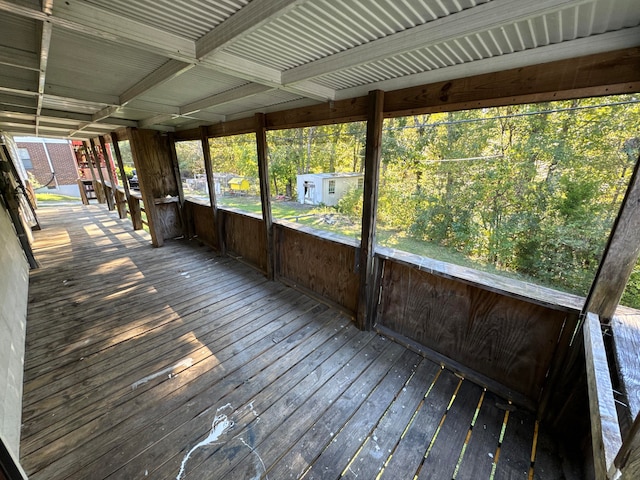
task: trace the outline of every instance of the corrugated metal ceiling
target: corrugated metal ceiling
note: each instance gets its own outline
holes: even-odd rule
[[[461,1],[433,0],[418,0],[412,1],[384,0],[378,1],[346,0],[338,2],[326,0],[321,0],[302,4],[288,13],[233,44],[225,51],[244,58],[261,63],[280,70],[286,70],[411,28],[471,7],[488,2],[488,0],[465,0]]]
[[[179,106],[244,85],[248,81],[220,73],[212,69],[196,66],[178,77],[169,81],[140,97],[141,100],[164,103],[175,106]]]
[[[193,40],[197,40],[213,28],[221,23],[250,2],[248,0],[115,0],[85,0],[89,3],[102,9],[159,29]]]
[[[38,126],[37,107],[52,112],[92,115],[91,120],[141,126],[165,130],[285,108],[360,95],[374,88],[392,89],[463,76],[547,61],[547,52],[555,52],[555,59],[640,45],[640,4],[639,0],[327,0],[80,0],[54,1],[52,15],[43,14],[41,2],[34,0],[5,0],[0,3],[0,111],[31,115],[35,135]],[[74,136],[82,136],[92,122],[77,120]],[[11,123],[0,121],[0,129],[11,127]],[[51,124],[42,116],[43,128]]]
[[[52,35],[47,73],[47,83],[53,85],[67,85],[73,78],[73,86],[80,90],[104,93],[110,95],[118,95],[162,65],[168,60],[160,55],[150,54],[131,47],[123,46],[107,40],[94,38],[81,33],[55,28]]]

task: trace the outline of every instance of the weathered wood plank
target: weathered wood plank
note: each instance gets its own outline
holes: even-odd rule
[[[508,297],[421,271],[390,261],[386,260],[378,323],[427,347],[525,396],[533,403],[537,402],[557,346],[557,342],[565,319],[566,313]]]
[[[275,461],[282,457],[292,445],[297,444],[304,432],[311,428],[331,405],[386,349],[391,347],[391,343],[371,335],[366,342],[362,340],[359,351],[343,364],[338,363],[331,376],[327,378],[324,368],[314,376],[310,376],[307,381],[301,382],[267,409],[260,409],[260,422],[256,426],[254,421],[237,434],[250,437],[249,445],[258,452],[263,460],[267,474]],[[232,478],[238,474],[236,469],[242,469],[241,460],[253,452],[245,447],[239,455],[234,452],[243,445],[241,436],[226,443],[210,464],[206,462],[196,472],[203,478],[224,478],[228,476]],[[253,433],[248,432],[250,425]]]
[[[619,312],[612,319],[613,344],[615,357],[619,375],[625,391],[628,403],[630,415],[630,420],[637,417],[640,412],[640,355],[637,354],[640,352],[640,313],[625,313]]]
[[[640,86],[640,47],[603,53],[529,66],[398,90],[386,94],[384,111],[387,116],[415,115],[445,111],[459,110],[587,97],[636,92]],[[610,74],[613,68],[617,74]]]
[[[499,480],[525,480],[529,478],[529,472],[531,464],[531,453],[534,440],[535,421],[533,417],[521,410],[515,409],[505,405],[508,412],[508,417],[506,421],[506,428],[497,460],[494,479]],[[523,450],[527,450],[527,455],[523,455]]]
[[[290,349],[297,345],[296,341],[282,343],[272,341],[275,336],[262,337],[256,344],[255,339],[239,341],[227,348],[226,354],[216,354],[186,370],[177,385],[163,395],[153,388],[130,400],[127,406],[120,406],[118,416],[111,412],[95,420],[86,423],[54,444],[39,450],[48,452],[46,456],[58,459],[52,463],[40,463],[33,465],[35,472],[30,478],[56,478],[66,475],[70,478],[86,478],[87,470],[95,472],[97,478],[104,478],[110,470],[122,466],[122,452],[131,455],[147,448],[147,442],[157,437],[149,427],[156,422],[164,423],[166,429],[171,422],[183,423],[186,419],[196,417],[208,408],[215,397],[227,389],[234,390],[245,382],[241,374],[230,378],[225,389],[220,384],[225,372],[231,372],[256,358],[267,363],[271,357],[265,352],[273,350],[276,354],[285,346]],[[303,328],[310,316],[301,311],[293,323],[286,324],[280,338],[287,339],[290,335],[303,334],[304,338],[314,332]],[[150,415],[140,415],[140,409],[151,409]],[[253,340],[254,346],[243,355],[239,354],[250,345]],[[83,454],[87,449],[93,452],[91,458]],[[185,397],[187,388],[191,394]],[[177,415],[175,409],[182,406]],[[173,382],[162,381],[161,385]],[[122,445],[125,438],[130,440]],[[59,458],[61,451],[66,454]]]
[[[456,480],[466,480],[489,479],[491,474],[495,455],[498,445],[504,415],[504,411],[496,405],[503,402],[500,398],[486,390],[477,419],[471,431],[471,435],[458,468],[455,473]]]
[[[377,278],[374,271],[374,259],[376,239],[376,224],[382,141],[384,91],[372,91],[369,95],[365,158],[365,169],[361,234],[361,242],[359,256],[360,282],[358,295],[357,324],[360,329],[371,330],[375,321],[375,301],[377,297],[375,290]]]
[[[442,419],[446,413],[447,409],[462,381],[449,371],[442,369],[434,384],[434,388],[428,390],[403,434],[399,443],[391,453],[390,460],[385,466],[380,478],[384,479],[407,478],[413,478],[419,470],[425,455]]]
[[[269,266],[268,249],[268,241],[266,233],[265,222],[261,219],[239,213],[218,209],[220,218],[224,225],[223,227],[225,234],[225,244],[228,254],[257,268],[263,272],[268,273]]]
[[[640,477],[640,415],[637,415],[635,420],[615,460],[615,467],[622,472],[621,480],[634,480]]]
[[[282,291],[272,291],[259,296],[241,294],[227,302],[213,303],[210,307],[191,313],[185,313],[182,317],[185,327],[171,330],[171,339],[162,334],[162,328],[141,332],[140,336],[130,337],[108,349],[93,353],[88,359],[81,358],[81,366],[71,364],[66,373],[56,369],[53,374],[38,378],[35,386],[29,390],[31,403],[35,403],[33,415],[43,414],[50,408],[51,398],[65,398],[64,405],[90,391],[94,394],[101,382],[110,381],[112,376],[119,381],[130,370],[136,373],[140,368],[144,371],[151,368],[161,354],[170,352],[180,346],[189,344],[196,333],[205,339],[209,338],[211,330],[216,329],[216,335],[221,337],[226,333],[225,328],[228,322],[234,322],[233,329],[241,330],[245,326],[244,322],[260,319],[251,324],[250,328],[260,327],[263,317],[267,321],[277,317],[281,313],[277,308],[299,307],[295,301],[295,292],[290,291],[284,296]],[[246,298],[251,302],[255,302],[255,309],[248,313],[238,298]],[[132,349],[134,353],[132,358],[122,356],[122,348]],[[60,397],[46,397],[60,391]],[[279,305],[279,298],[287,302],[283,305]],[[29,412],[29,405],[24,406],[26,412]],[[179,340],[176,345],[170,339]],[[126,341],[133,345],[121,345]],[[39,386],[44,391],[36,391]],[[266,306],[259,303],[267,302]],[[260,298],[267,295],[266,299]]]
[[[594,461],[594,469],[597,478],[606,478],[609,469],[613,463],[616,454],[620,448],[622,442],[607,359],[599,318],[596,314],[588,313],[584,323],[583,330],[590,412],[592,445]]]
[[[355,314],[357,307],[359,276],[354,270],[356,259],[356,248],[345,245],[327,241],[312,235],[287,228],[277,223],[275,227],[276,245],[276,273],[279,278],[285,279],[295,285],[300,285],[341,306],[348,312]]]
[[[26,334],[34,362],[25,403],[22,461],[31,479],[176,478],[184,461],[185,478],[253,478],[258,474],[301,473],[322,478],[323,471],[373,479],[391,456],[410,446],[405,430],[421,431],[415,424],[430,411],[432,402],[448,405],[459,378],[437,365],[372,332],[360,332],[348,318],[296,290],[266,280],[260,273],[228,258],[214,257],[212,252],[189,241],[167,242],[164,249],[149,248],[147,233],[137,232],[100,206],[66,208],[55,224],[53,211],[42,212],[43,231],[36,234],[35,248],[45,267],[33,273],[31,321],[34,328]],[[222,414],[235,423],[233,429],[222,433],[213,444],[190,451],[211,433],[212,421]],[[518,440],[516,431],[505,442],[514,441],[509,458],[528,464],[533,439]],[[445,434],[446,420],[435,442],[451,438],[451,452],[465,448],[458,436]],[[399,478],[390,462],[384,470],[389,478]],[[466,453],[473,456],[475,427]],[[55,337],[55,350],[45,340],[49,333]],[[459,452],[451,464],[442,465],[448,471],[455,468]],[[460,416],[473,417],[474,405]],[[84,260],[84,269],[75,268],[74,262]],[[63,286],[64,279],[72,279],[73,287]],[[453,406],[448,420],[456,424]],[[448,390],[443,380],[448,377],[452,384]],[[552,459],[547,463],[555,468],[559,461]],[[354,251],[355,246],[336,243]],[[71,306],[80,299],[82,308]]]
[[[282,301],[289,301],[287,308],[311,308],[313,303],[305,298],[294,300],[295,292],[290,292],[290,297],[283,296],[280,301],[274,301],[274,295],[254,301],[252,309],[246,308],[237,308],[228,312],[207,312],[200,327],[195,325],[193,330],[176,337],[171,331],[157,336],[144,344],[144,349],[139,343],[132,347],[136,353],[135,358],[130,358],[125,362],[115,365],[111,358],[100,355],[100,360],[95,362],[90,366],[99,371],[102,367],[101,382],[90,389],[83,395],[79,395],[74,392],[64,404],[48,411],[45,418],[39,417],[44,413],[38,410],[38,416],[23,425],[23,452],[29,452],[30,448],[36,449],[43,446],[37,443],[38,437],[48,441],[68,432],[74,418],[85,422],[106,412],[98,404],[106,405],[108,400],[122,400],[132,393],[129,387],[137,382],[146,372],[150,375],[157,371],[161,371],[175,364],[167,359],[188,358],[192,360],[173,369],[173,374],[178,374],[192,364],[199,362],[207,352],[201,348],[202,343],[216,341],[216,345],[223,348],[231,344],[237,333],[247,336],[267,335],[271,329],[276,329],[285,310]],[[89,411],[84,411],[80,408],[89,400],[95,402]],[[105,384],[103,379],[110,375],[115,375],[113,381]],[[38,427],[37,435],[29,438],[34,426]],[[64,427],[55,424],[60,422],[64,419]],[[46,429],[51,424],[57,428]],[[55,434],[50,434],[49,430],[55,430]],[[185,329],[191,328],[190,323]],[[122,353],[118,351],[113,355]]]
[[[417,355],[405,350],[402,355],[380,384],[370,393],[366,400],[354,414],[332,438],[332,440],[313,463],[305,478],[311,479],[332,476],[337,478],[344,471],[357,475],[350,465],[351,461],[356,459],[356,455],[365,455],[363,451],[369,441],[376,443],[378,438],[375,431],[383,419],[390,411],[390,406],[406,389],[408,384],[407,379],[411,378],[421,360]],[[437,366],[431,363],[432,372],[437,372]],[[398,438],[399,434],[389,438]],[[346,471],[343,465],[347,465]]]
[[[454,473],[460,457],[463,452],[465,441],[472,424],[476,410],[480,406],[479,402],[482,398],[482,390],[476,385],[468,381],[463,381],[447,411],[446,416],[438,428],[437,435],[430,443],[419,471],[418,479],[436,479],[453,478]]]
[[[216,225],[213,219],[212,211],[210,206],[197,203],[190,200],[185,202],[188,213],[192,217],[194,233],[198,240],[213,248],[218,249],[218,233]]]
[[[117,476],[127,477],[145,467],[164,478],[168,471],[170,476],[176,475],[185,456],[189,444],[197,444],[200,437],[205,437],[221,407],[223,411],[226,405],[241,405],[237,415],[244,415],[252,420],[256,419],[255,412],[263,411],[256,401],[249,407],[255,396],[270,383],[276,381],[278,377],[273,377],[274,372],[282,374],[290,364],[286,360],[284,364],[278,360],[285,357],[290,360],[292,350],[296,350],[297,359],[302,356],[299,348],[301,340],[314,338],[313,344],[320,339],[325,342],[336,332],[324,322],[316,322],[313,326],[301,327],[297,321],[291,325],[286,326],[274,336],[278,341],[267,338],[272,344],[262,345],[264,349],[258,356],[253,347],[244,359],[245,367],[241,367],[240,374],[232,378],[219,379],[215,388],[210,387],[193,397],[187,405],[171,416],[157,416],[154,426],[171,434],[160,439],[150,431],[142,431],[137,438],[133,438],[124,445],[113,444],[114,450],[90,467],[103,475],[115,466],[120,466],[123,462],[118,461],[118,456],[124,454],[130,457],[132,451],[144,454],[133,462],[129,462],[117,472]],[[199,464],[198,455],[212,453],[208,452],[198,452],[189,461],[189,465],[192,469]],[[151,451],[144,451],[147,446],[158,442],[160,448],[155,448]],[[181,451],[173,448],[177,439],[184,447]],[[312,310],[309,315],[305,315],[302,321],[311,319],[314,313]],[[82,478],[82,471],[70,478]],[[119,427],[126,430],[126,424]],[[263,371],[267,372],[263,376],[259,373]],[[233,358],[235,362],[243,360]],[[238,388],[244,384],[247,388]],[[257,373],[259,378],[252,377]]]
[[[376,478],[400,440],[403,433],[410,424],[414,414],[423,402],[432,385],[438,378],[441,372],[440,367],[427,360],[421,360],[420,362],[412,365],[415,370],[405,379],[405,385],[389,405],[383,416],[366,440],[354,459],[349,464],[349,472],[360,478]],[[320,457],[318,468],[322,467],[325,463],[330,463],[332,459]]]
[[[272,281],[275,277],[275,269],[274,258],[275,260],[274,246],[273,223],[272,216],[268,158],[268,147],[266,135],[266,120],[264,114],[256,114],[256,135],[257,155],[259,175],[262,216],[264,224],[265,237],[266,261],[265,270],[267,277]]]
[[[344,432],[351,418],[358,409],[371,409],[370,399],[377,393],[383,395],[393,385],[391,389],[391,399],[396,394],[408,372],[404,371],[401,376],[395,371],[396,363],[405,364],[414,355],[396,344],[390,348],[386,349],[382,355],[354,381],[344,393],[338,397],[305,434],[296,441],[300,451],[289,451],[278,459],[267,472],[275,478],[285,478],[298,477],[309,469],[308,465],[315,463],[316,459],[327,449],[337,444],[337,435]],[[325,465],[324,469],[317,469],[315,478],[339,478],[342,472],[345,461],[338,462],[334,461],[331,465]],[[304,476],[310,479],[314,478],[312,471]],[[358,446],[358,438],[354,443],[346,446]],[[392,381],[391,385],[383,383],[385,379]],[[347,431],[354,432],[362,430],[359,428]]]

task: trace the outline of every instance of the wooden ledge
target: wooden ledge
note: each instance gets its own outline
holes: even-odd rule
[[[291,221],[273,218],[273,223],[286,228],[310,235],[329,242],[336,243],[356,248],[360,248],[360,241],[351,237],[330,231],[317,229]]]

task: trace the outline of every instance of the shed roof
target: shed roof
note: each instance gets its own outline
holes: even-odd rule
[[[330,178],[346,178],[363,177],[365,174],[354,172],[330,172],[326,173],[315,173],[301,174],[297,177],[309,177]]]
[[[213,0],[207,3],[169,0],[67,0],[0,0],[0,129],[17,135],[88,138],[126,126],[173,131],[248,117],[257,112],[269,112],[356,97],[374,89],[391,90],[632,47],[640,46],[640,4],[635,0],[369,0]]]

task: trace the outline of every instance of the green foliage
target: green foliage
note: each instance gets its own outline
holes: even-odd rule
[[[42,187],[42,186],[35,176],[32,172],[27,172],[29,182],[34,191],[35,190],[36,190]]]
[[[35,196],[38,202],[79,202],[81,198],[60,194],[54,193],[40,192],[36,192]]]
[[[603,99],[585,99],[543,104],[514,106],[386,120],[378,211],[379,227],[405,233],[417,241],[431,243],[465,255],[471,261],[508,273],[528,275],[528,280],[583,295],[588,291],[635,161],[640,140],[628,126],[640,124],[640,106],[636,104],[597,107]],[[609,103],[630,100],[622,96],[605,99]]]
[[[128,167],[132,169],[134,164],[130,146],[129,140],[122,140],[118,141],[118,145],[125,168]]]
[[[355,221],[359,220],[362,216],[363,194],[363,189],[359,188],[353,188],[348,190],[338,202],[337,211]]]
[[[201,141],[184,141],[175,144],[177,158],[179,166],[180,174],[182,178],[196,178],[197,175],[202,175],[205,173],[204,166],[204,159],[202,153]]]
[[[385,120],[383,139],[377,216],[378,240],[385,245],[517,278],[582,295],[588,291],[640,149],[637,127],[640,123],[640,105],[633,96],[619,96],[403,117]],[[326,172],[363,172],[365,123],[357,122],[267,132],[269,171],[274,216],[358,236],[362,208],[362,189],[351,189],[341,199],[335,209],[297,205],[285,200],[296,199],[296,175]],[[254,136],[243,136],[209,139],[214,172],[232,173],[250,179],[257,195],[257,162]],[[182,174],[204,172],[199,142],[182,142],[178,154]],[[640,273],[637,265],[622,302],[640,307]],[[260,212],[258,199],[225,198],[225,204]]]
[[[134,175],[133,174],[134,169],[132,165],[123,165],[126,177],[129,178],[130,178]]]

